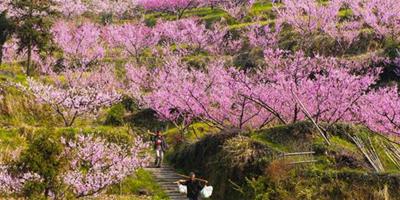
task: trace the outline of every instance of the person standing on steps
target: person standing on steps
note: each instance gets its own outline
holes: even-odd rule
[[[156,152],[155,162],[155,166],[158,168],[160,168],[162,164],[164,156],[164,154],[168,148],[168,146],[165,140],[163,135],[159,132],[161,131],[156,131],[155,133],[151,133],[149,130],[148,133],[153,136],[152,139],[154,145],[154,149]]]
[[[185,185],[187,188],[187,196],[189,200],[199,200],[199,196],[202,189],[207,185],[208,181],[200,179],[197,179],[195,173],[193,172],[192,171],[189,175],[189,179],[187,180],[180,180],[175,183],[177,183],[183,185]]]

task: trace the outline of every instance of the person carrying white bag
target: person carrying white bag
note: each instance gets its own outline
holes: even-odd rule
[[[211,196],[212,192],[212,187],[210,186],[206,186],[208,182],[207,180],[200,179],[196,178],[195,173],[191,172],[187,180],[180,180],[176,182],[178,184],[179,192],[182,193],[186,193],[189,200],[199,200],[199,196],[201,196],[201,198],[208,198]]]
[[[206,198],[210,198],[212,194],[213,190],[213,187],[211,186],[207,186],[207,185],[201,190],[200,194],[201,198],[205,199]]]

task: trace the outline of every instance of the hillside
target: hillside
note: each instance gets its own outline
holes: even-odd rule
[[[399,170],[388,155],[388,150],[381,145],[391,143],[398,150],[399,145],[393,144],[386,139],[362,128],[341,124],[327,128],[332,144],[328,146],[324,145],[323,141],[318,135],[317,131],[310,122],[300,122],[292,125],[275,127],[253,132],[240,132],[234,131],[208,135],[196,142],[178,147],[169,157],[174,166],[186,172],[193,171],[210,181],[211,185],[217,186],[212,199],[363,199],[385,199],[384,193],[386,186],[390,199],[397,199],[400,180],[398,174]],[[361,150],[349,136],[361,138],[367,148],[374,149],[383,167],[382,173],[376,173],[371,164]],[[314,152],[311,154],[300,154],[306,152]],[[301,155],[290,155],[290,153],[298,153]]]
[[[302,199],[341,200],[400,199],[400,0],[231,0],[42,0],[38,3],[31,0],[0,0],[0,199],[111,200],[166,200],[178,196],[171,179],[194,172],[215,188],[211,200],[292,200]],[[154,146],[165,153],[164,168],[156,169],[153,163],[157,155]],[[162,139],[158,134],[164,135],[169,148],[154,142]]]

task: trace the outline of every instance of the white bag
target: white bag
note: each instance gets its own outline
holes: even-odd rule
[[[213,190],[213,187],[211,186],[206,186],[201,190],[200,194],[201,198],[210,198],[212,194]]]
[[[187,186],[179,184],[178,185],[178,189],[180,193],[187,194]]]

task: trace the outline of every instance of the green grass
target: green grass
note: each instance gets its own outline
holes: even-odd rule
[[[279,151],[286,152],[314,151],[322,148],[331,155],[319,155],[314,158],[322,162],[317,163],[316,166],[321,169],[329,168],[331,164],[329,160],[335,159],[333,155],[349,156],[361,163],[365,163],[366,167],[370,165],[367,161],[364,155],[356,145],[345,135],[343,135],[343,131],[353,135],[355,135],[362,139],[368,147],[372,147],[368,142],[371,137],[372,144],[376,151],[384,167],[386,172],[393,173],[398,173],[400,169],[396,167],[386,154],[381,144],[384,141],[388,140],[362,127],[343,124],[339,124],[331,130],[336,132],[330,132],[331,136],[330,139],[331,145],[326,145],[315,129],[307,122],[301,122],[285,126],[281,125],[274,127],[250,133],[251,138],[264,144],[270,148]],[[367,168],[358,170],[369,171]]]
[[[264,144],[270,148],[276,150],[276,151],[285,152],[289,152],[289,150],[287,146],[276,143],[275,143],[271,141],[267,138],[264,136],[260,134],[253,134],[255,133],[251,134],[251,138]]]
[[[121,200],[125,199],[129,200],[138,198],[140,197],[135,197],[131,198],[130,195],[139,195],[141,191],[145,191],[151,195],[151,200],[168,200],[168,197],[162,189],[155,181],[153,175],[149,172],[143,169],[139,169],[134,175],[130,176],[125,179],[119,184],[114,185],[107,190],[107,194],[112,195],[122,195]]]
[[[18,130],[14,129],[8,129],[0,128],[0,152],[11,150],[15,149],[19,147],[24,147],[26,142],[24,137],[23,137],[19,134]]]
[[[357,152],[358,150],[358,149],[354,144],[347,140],[345,140],[339,137],[335,136],[334,136],[330,138],[330,140],[332,144],[332,148],[337,149],[335,150],[344,149],[351,151],[352,152]]]
[[[273,8],[273,4],[269,1],[263,0],[254,4],[252,8],[250,9],[248,14],[243,21],[236,20],[224,11],[218,8],[203,7],[191,9],[187,10],[181,18],[187,18],[196,17],[201,19],[205,21],[207,25],[209,25],[224,18],[230,27],[231,28],[242,28],[252,24],[249,20],[250,20],[249,16],[260,16],[265,24],[273,22],[271,17]],[[152,22],[149,24],[154,24],[157,20],[161,19],[166,20],[176,20],[176,15],[172,13],[155,12],[151,12],[147,14],[146,13],[145,18],[147,22]]]
[[[201,138],[206,134],[210,133],[214,133],[219,130],[215,128],[211,127],[205,123],[200,122],[192,124],[189,128],[188,128],[186,133],[185,134],[185,139],[190,142],[196,141]],[[167,135],[167,142],[171,144],[175,143],[176,139],[180,137],[181,133],[179,129],[175,127],[168,129],[163,133]]]
[[[265,21],[249,22],[242,23],[231,25],[230,24],[229,29],[242,29],[250,26],[253,25],[257,24],[262,25],[268,25],[274,23],[274,20],[265,20]]]

